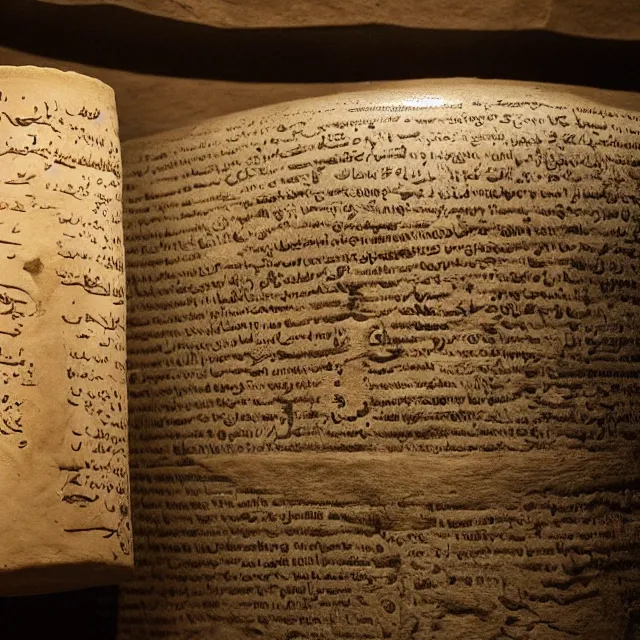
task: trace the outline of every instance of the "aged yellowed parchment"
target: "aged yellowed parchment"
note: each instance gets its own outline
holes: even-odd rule
[[[79,75],[28,67],[0,67],[0,593],[45,591],[114,581],[133,563],[128,491],[124,252],[122,240],[121,165],[116,112],[112,91],[101,83]]]
[[[640,118],[638,97],[563,87],[458,80],[290,103],[247,112],[125,145],[125,236],[127,263],[133,509],[138,573],[123,590],[119,631],[122,640],[149,638],[469,640],[548,640],[636,638],[640,630],[638,504],[639,329]]]

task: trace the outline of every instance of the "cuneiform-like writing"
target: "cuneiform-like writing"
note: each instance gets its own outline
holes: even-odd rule
[[[584,100],[516,91],[512,99],[441,99],[410,94],[374,103],[359,97],[257,111],[198,129],[191,136],[133,145],[127,157],[129,183],[126,192],[130,301],[130,395],[136,433],[134,447],[139,461],[238,452],[297,451],[517,451],[582,448],[605,450],[635,440],[639,371],[638,253],[640,120],[636,112],[617,110]]]
[[[285,495],[266,491],[246,492],[198,467],[134,471],[138,574],[136,580],[124,588],[121,603],[120,638],[188,638],[199,633],[218,638],[382,639],[387,638],[449,640],[472,638],[622,638],[634,630],[638,582],[638,493],[590,488],[585,477],[567,474],[563,484],[542,492],[534,481],[526,487],[526,463],[510,477],[510,485],[502,486],[469,461],[479,474],[467,484],[451,483],[465,492],[445,493],[447,473],[428,476],[406,496],[388,501],[382,492],[370,491],[367,500],[356,494],[330,497],[318,484],[316,499],[297,495],[295,475],[283,471],[291,487]],[[407,466],[395,460],[395,472],[401,475]]]
[[[639,115],[559,92],[509,87],[509,96],[486,85],[439,96],[413,92],[340,97],[250,112],[189,131],[130,145],[126,186],[133,475],[140,574],[122,593],[121,637],[330,638],[415,640],[625,638],[638,633],[637,465],[638,361],[637,243],[640,130]]]
[[[115,554],[130,554],[126,420],[124,247],[122,242],[121,167],[116,118],[110,105],[74,87],[72,81],[62,81],[43,72],[31,78],[28,71],[0,78],[0,413],[2,420],[0,445],[17,465],[37,464],[37,455],[48,456],[46,465],[57,463],[58,479],[51,491],[62,504],[64,515],[56,522],[70,536],[83,533],[110,538]],[[24,450],[24,462],[10,449]],[[39,91],[32,90],[40,79]]]

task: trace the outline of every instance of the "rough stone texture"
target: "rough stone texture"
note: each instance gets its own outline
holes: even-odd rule
[[[364,0],[353,0],[347,3],[337,0],[258,0],[236,3],[212,0],[47,0],[62,4],[117,4],[138,10],[176,19],[203,23],[216,26],[248,28],[367,24],[376,23],[444,29],[502,30],[545,29],[571,34],[598,37],[631,39],[640,37],[640,6],[633,0],[624,0],[614,5],[593,0],[496,0],[492,2],[476,2],[472,0],[384,0],[374,3]]]
[[[640,584],[640,459],[638,447],[640,404],[639,192],[640,96],[565,87],[474,81],[427,81],[386,91],[327,97],[259,109],[125,144],[129,312],[129,347],[133,507],[139,569],[135,581],[123,587],[119,631],[123,640],[209,638],[455,640],[628,640],[637,638]]]

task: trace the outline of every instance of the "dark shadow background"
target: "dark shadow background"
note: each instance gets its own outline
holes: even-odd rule
[[[374,25],[335,27],[273,29],[225,29],[167,19],[112,6],[59,6],[31,0],[0,0],[0,45],[58,59],[151,74],[253,82],[337,82],[435,77],[476,77],[553,82],[626,90],[640,90],[640,42],[583,38],[541,31],[497,32],[420,29]]]
[[[37,596],[10,598],[0,598],[0,639],[5,640],[35,640],[39,638],[63,638],[67,640],[114,640],[116,636],[117,612],[117,587],[89,589],[65,593]]]
[[[573,84],[640,92],[640,42],[582,38],[539,31],[506,32],[450,31],[372,25],[337,27],[278,29],[225,29],[179,22],[109,6],[55,6],[31,0],[0,0],[0,46],[57,59],[150,74],[251,82],[336,82],[405,79],[427,77],[482,77]],[[45,633],[68,640],[113,640],[116,635],[117,588],[104,588],[25,598],[0,598],[0,639],[5,640],[27,640]]]

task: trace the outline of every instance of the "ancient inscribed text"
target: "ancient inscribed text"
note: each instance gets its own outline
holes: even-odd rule
[[[2,510],[0,518],[0,587],[9,591],[47,589],[108,579],[110,568],[126,567],[132,560],[128,491],[124,259],[121,212],[121,164],[113,94],[106,86],[78,75],[31,68],[4,67],[0,69],[0,487]]]
[[[637,632],[638,544],[636,444],[640,369],[638,270],[640,116],[625,97],[601,93],[590,99],[569,88],[464,82],[301,102],[248,112],[192,129],[126,145],[125,230],[128,263],[130,391],[138,579],[123,591],[121,638],[163,637],[323,638],[621,638]]]

